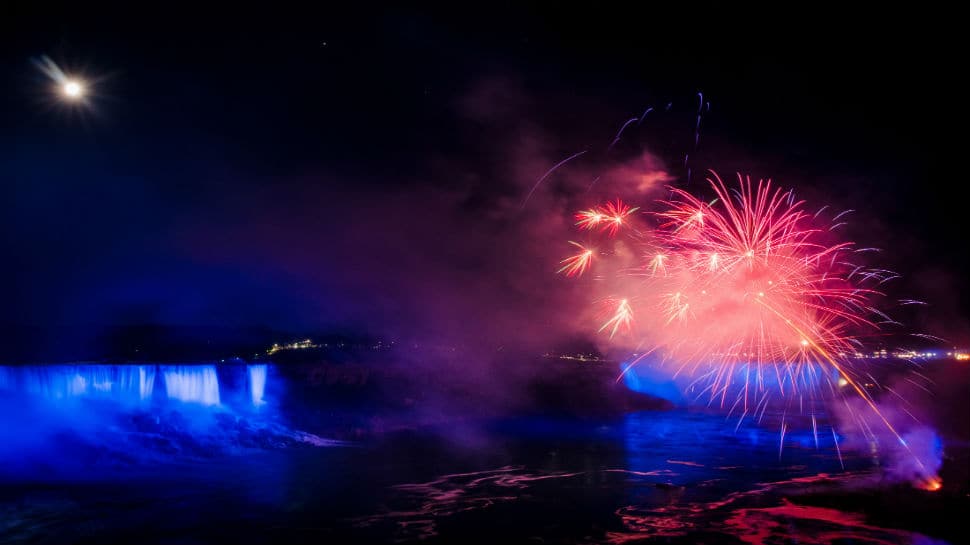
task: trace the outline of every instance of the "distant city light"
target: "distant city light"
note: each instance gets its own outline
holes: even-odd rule
[[[265,352],[269,355],[271,355],[284,350],[301,350],[318,348],[320,345],[316,344],[310,339],[306,339],[301,341],[297,341],[283,345],[275,343]]]

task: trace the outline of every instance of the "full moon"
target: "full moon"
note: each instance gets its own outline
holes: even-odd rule
[[[77,98],[82,95],[83,91],[81,84],[75,81],[66,81],[63,86],[63,91],[68,97],[73,98]]]

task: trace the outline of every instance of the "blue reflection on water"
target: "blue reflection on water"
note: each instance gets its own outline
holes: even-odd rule
[[[678,385],[669,377],[669,373],[664,372],[645,362],[636,359],[620,364],[620,371],[623,375],[624,384],[630,390],[666,400],[677,405],[684,405],[685,399]]]
[[[838,388],[840,373],[831,366],[814,363],[806,363],[795,366],[785,365],[759,365],[751,363],[737,363],[726,369],[713,367],[702,373],[683,373],[648,356],[640,356],[621,363],[619,369],[625,385],[630,390],[666,400],[681,407],[688,405],[688,401],[699,401],[703,404],[715,400],[725,409],[733,407],[740,412],[746,412],[766,399],[777,405],[798,404],[799,408],[814,412],[821,390]],[[712,383],[716,380],[718,387],[712,389]]]

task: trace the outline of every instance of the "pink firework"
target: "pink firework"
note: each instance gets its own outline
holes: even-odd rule
[[[570,277],[581,275],[590,267],[594,253],[593,250],[587,248],[577,242],[569,241],[569,243],[579,249],[579,253],[564,259],[559,263],[563,266],[556,272],[563,273]]]
[[[599,227],[611,236],[615,236],[621,228],[628,224],[633,213],[640,208],[630,206],[617,199],[617,200],[598,207],[578,212],[575,216],[577,221],[576,224],[580,229],[589,230]]]
[[[640,207],[631,207],[617,198],[614,202],[608,202],[605,206],[600,209],[605,217],[603,221],[604,228],[611,236],[615,236],[621,228],[628,224],[633,213],[637,211]]]
[[[581,229],[590,230],[602,224],[606,219],[606,215],[598,209],[591,209],[578,212],[575,217],[577,221],[576,225]]]
[[[633,322],[633,312],[628,299],[609,299],[604,302],[604,314],[608,316],[608,320],[599,328],[599,332],[608,331],[611,339],[620,331],[626,332],[631,329]]]
[[[621,273],[600,284],[614,290],[605,298],[606,310],[599,330],[613,338],[620,332],[668,366],[674,376],[689,377],[697,397],[745,416],[765,411],[770,397],[782,397],[784,408],[828,397],[859,396],[905,447],[893,424],[880,412],[849,355],[860,351],[859,335],[873,335],[888,318],[873,306],[872,300],[882,294],[875,288],[893,275],[889,271],[865,269],[851,262],[857,251],[851,242],[830,242],[831,228],[812,225],[817,218],[804,210],[804,202],[766,180],[758,182],[739,176],[739,186],[731,189],[714,173],[709,180],[714,199],[705,201],[681,189],[670,189],[670,199],[661,202],[657,228],[629,229],[635,209],[618,200],[581,214],[580,228],[599,226],[611,237],[625,231],[628,236],[614,243],[641,248],[642,261],[624,262],[609,268]],[[563,262],[583,272],[590,266],[588,259],[578,267],[577,256]],[[612,252],[613,260],[631,252]]]
[[[853,381],[850,371],[837,360],[839,354],[856,353],[856,342],[850,331],[877,328],[872,316],[878,315],[869,300],[879,292],[851,280],[878,282],[886,275],[860,269],[849,261],[854,245],[846,242],[830,244],[821,240],[829,232],[810,225],[812,218],[790,192],[773,187],[770,181],[753,183],[749,178],[739,178],[739,187],[733,190],[714,174],[709,181],[715,197],[708,202],[678,188],[655,215],[660,221],[657,229],[631,232],[632,243],[644,246],[644,262],[626,268],[616,284],[624,284],[625,294],[610,297],[613,309],[600,329],[614,336],[621,330],[632,330],[634,310],[638,307],[644,344],[655,344],[676,367],[676,373],[710,377],[705,392],[725,404],[731,386],[741,372],[747,377],[739,399],[746,410],[750,397],[769,381],[783,394],[817,386],[820,380],[835,385],[841,380]],[[579,227],[586,230],[598,225],[612,237],[630,224],[636,208],[617,200],[579,214]],[[574,242],[581,252],[563,261],[561,271],[572,277],[590,268],[592,252]],[[819,372],[820,361],[834,373]]]
[[[667,256],[661,269],[653,257],[638,293],[638,303],[653,307],[661,322],[655,330],[659,342],[681,372],[710,372],[709,395],[726,403],[730,384],[742,371],[757,384],[764,383],[764,373],[773,374],[779,393],[793,392],[826,381],[851,380],[847,368],[836,361],[837,355],[857,351],[851,331],[877,328],[870,299],[879,292],[850,281],[857,267],[849,262],[854,246],[850,243],[826,243],[822,239],[827,232],[809,225],[812,216],[803,210],[803,201],[796,201],[791,192],[772,187],[771,181],[752,184],[751,179],[740,179],[739,189],[731,191],[716,175],[709,181],[716,198],[708,203],[680,189],[674,189],[665,209],[657,214],[663,224],[655,233],[653,243],[661,249],[655,254]],[[741,400],[746,408],[752,389],[743,387]],[[817,362],[825,364],[835,373],[819,373]]]

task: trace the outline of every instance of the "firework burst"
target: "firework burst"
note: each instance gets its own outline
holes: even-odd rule
[[[854,246],[847,242],[828,244],[821,241],[827,230],[811,227],[803,202],[769,183],[740,178],[740,187],[732,190],[714,174],[709,181],[715,197],[708,202],[680,189],[672,189],[670,199],[661,202],[663,209],[655,214],[660,227],[629,232],[633,243],[644,246],[643,262],[619,269],[630,293],[609,298],[614,308],[600,329],[612,337],[621,332],[642,333],[663,349],[666,359],[676,363],[676,373],[698,374],[708,370],[713,378],[706,392],[725,401],[733,377],[742,370],[759,385],[770,372],[781,393],[816,384],[821,377],[836,386],[844,371],[821,375],[814,362],[856,350],[856,339],[848,333],[853,328],[877,328],[870,299],[880,294],[877,290],[850,281],[852,276],[878,284],[885,276],[873,271],[862,271],[848,260]],[[579,229],[602,228],[602,232],[613,237],[630,225],[636,208],[617,200],[577,214]],[[593,252],[572,241],[581,252],[562,261],[560,271],[574,277],[589,269]],[[642,317],[639,330],[632,327],[635,308]],[[742,400],[746,407],[751,390],[744,389]]]
[[[877,287],[895,275],[889,271],[864,268],[851,262],[858,251],[851,242],[830,242],[832,226],[818,226],[818,215],[805,212],[805,203],[769,182],[740,177],[738,187],[730,188],[714,172],[708,180],[713,199],[705,201],[682,189],[672,188],[668,199],[660,202],[660,210],[653,214],[657,227],[632,228],[634,208],[618,200],[577,214],[579,229],[597,229],[612,238],[623,232],[625,245],[640,246],[642,259],[619,264],[617,276],[601,284],[623,290],[622,294],[610,293],[603,299],[605,308],[599,331],[648,350],[677,377],[687,377],[697,398],[741,415],[763,415],[771,399],[780,399],[784,408],[851,395],[860,397],[884,425],[905,446],[898,432],[876,405],[850,355],[861,350],[859,336],[877,333],[881,324],[891,321],[872,304],[881,294]],[[590,268],[590,253],[565,259],[561,271],[573,277]]]
[[[662,326],[656,330],[667,355],[677,366],[677,372],[702,373],[707,370],[712,378],[706,391],[712,401],[728,402],[729,386],[741,372],[756,384],[764,384],[768,373],[781,394],[811,391],[820,380],[832,387],[842,377],[845,371],[823,372],[816,363],[834,355],[856,351],[856,338],[848,334],[854,329],[876,329],[871,299],[880,293],[874,289],[851,283],[848,277],[856,267],[848,261],[853,248],[851,243],[828,244],[822,241],[823,231],[810,225],[811,217],[789,191],[773,188],[770,181],[754,183],[742,177],[738,188],[732,191],[715,174],[709,182],[716,198],[707,203],[678,188],[657,215],[662,226],[652,233],[655,257],[645,266],[637,302],[662,317]],[[746,411],[754,393],[751,388],[742,388],[740,401]],[[658,266],[658,256],[666,256]]]

